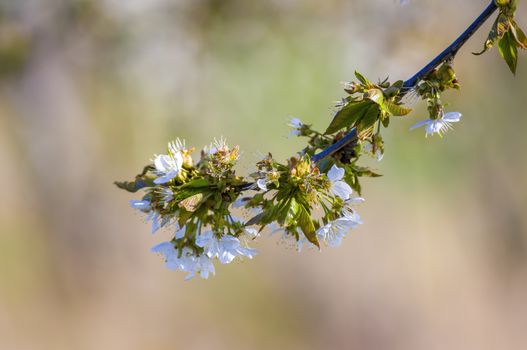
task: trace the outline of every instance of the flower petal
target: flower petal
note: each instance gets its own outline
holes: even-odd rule
[[[448,122],[459,122],[462,116],[462,114],[458,112],[450,112],[445,114],[444,115],[442,119],[443,119]]]
[[[428,125],[433,122],[431,119],[428,119],[421,121],[415,124],[411,127],[410,126],[410,130],[413,130],[419,127],[426,125]]]
[[[344,200],[348,200],[350,197],[353,191],[352,189],[346,182],[342,181],[337,181],[333,183],[331,187],[331,191],[336,195],[340,197]]]
[[[258,179],[257,181],[257,185],[259,189],[266,192],[267,191],[268,191],[266,184],[266,179]]]
[[[327,176],[332,182],[337,181],[339,181],[344,177],[345,171],[343,168],[340,168],[335,165],[333,165],[331,169],[328,171]]]

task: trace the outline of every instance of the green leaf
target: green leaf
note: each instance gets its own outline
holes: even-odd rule
[[[316,245],[320,250],[320,244],[317,238],[315,227],[309,211],[304,205],[298,205],[298,213],[296,218],[301,229],[308,241]]]
[[[195,179],[185,184],[180,187],[181,189],[188,188],[198,188],[209,187],[210,185],[210,184],[206,179],[202,178],[197,178],[199,179]]]
[[[115,181],[114,184],[119,188],[125,190],[129,192],[134,193],[140,190],[141,189],[148,187],[152,187],[156,184],[153,183],[153,179],[145,177],[141,177],[137,176],[135,181],[121,181],[123,182]]]
[[[511,31],[518,46],[519,47],[525,50],[527,49],[527,36],[514,20],[511,20]]]
[[[268,215],[268,211],[263,211],[247,221],[246,224],[248,226],[254,225],[262,223],[263,225],[267,224],[266,220],[265,219]]]
[[[363,76],[363,75],[356,71],[355,70],[355,75],[358,80],[364,85],[368,86],[372,85],[370,81]]]
[[[402,106],[390,101],[385,101],[384,104],[383,109],[391,115],[394,116],[405,116],[412,112],[412,110],[413,109]]]
[[[365,97],[370,100],[381,106],[383,105],[384,101],[384,97],[383,92],[379,89],[369,89]]]
[[[362,118],[367,111],[369,107],[374,105],[373,101],[367,100],[360,101],[354,101],[350,102],[338,111],[335,115],[332,121],[326,130],[325,134],[332,134],[342,129],[353,125],[361,118]]]
[[[366,167],[364,167],[356,166],[352,168],[353,173],[360,177],[381,177],[383,176],[379,174]]]
[[[152,165],[146,165],[141,173],[137,175],[134,181],[115,181],[114,183],[118,188],[134,193],[143,188],[149,187],[153,187],[155,186],[153,177],[147,176],[147,173],[155,169]]]
[[[358,123],[357,128],[359,132],[367,130],[372,127],[374,126],[374,125],[377,121],[379,117],[380,112],[380,108],[377,104],[373,104],[369,106],[369,107],[362,117]]]
[[[480,55],[484,53],[493,47],[498,41],[502,39],[505,34],[508,30],[510,26],[509,18],[505,14],[500,14],[494,23],[486,41],[485,41],[483,50],[481,52],[473,53],[475,55]]]
[[[503,37],[500,41],[498,45],[500,54],[505,61],[509,67],[512,73],[515,74],[517,66],[517,46],[513,36],[509,30]]]

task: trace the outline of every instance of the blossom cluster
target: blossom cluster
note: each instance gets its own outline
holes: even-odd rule
[[[186,272],[188,280],[198,274],[205,279],[215,272],[214,263],[229,264],[237,260],[252,259],[258,252],[249,245],[260,236],[260,232],[268,225],[280,227],[272,232],[280,231],[300,247],[307,242],[312,246],[320,247],[320,242],[332,247],[338,246],[350,230],[362,223],[353,205],[363,199],[352,197],[353,190],[344,180],[346,170],[334,164],[326,174],[306,156],[296,156],[289,159],[287,164],[283,165],[273,160],[271,155],[257,163],[257,171],[246,178],[237,176],[234,169],[239,156],[239,147],[230,148],[223,139],[217,140],[200,152],[200,159],[195,163],[192,157],[193,148],[187,148],[184,141],[178,139],[168,144],[167,154],[155,155],[152,161],[134,181],[115,183],[121,188],[132,192],[143,191],[143,198],[130,201],[131,207],[144,214],[153,234],[161,229],[174,233],[172,238],[153,247],[152,251],[163,256],[167,268]],[[240,210],[253,217],[244,222],[235,212]],[[318,220],[314,219],[316,209],[324,213]]]

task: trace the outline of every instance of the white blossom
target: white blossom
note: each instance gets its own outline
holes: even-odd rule
[[[182,168],[183,162],[183,158],[182,153],[178,152],[173,154],[167,155],[157,155],[154,160],[154,165],[156,169],[156,173],[158,177],[154,181],[155,184],[164,184],[168,182],[178,175]]]
[[[417,123],[410,128],[410,131],[422,126],[425,126],[426,136],[430,135],[437,134],[441,136],[447,131],[453,128],[452,124],[460,121],[462,114],[458,112],[451,112],[444,114],[439,118],[434,120],[432,119],[427,119]]]
[[[206,255],[210,258],[218,258],[222,264],[227,264],[232,262],[237,257],[247,257],[251,259],[256,255],[256,251],[254,249],[242,246],[242,245],[239,239],[231,235],[224,235],[219,240],[212,231],[208,231],[199,235],[196,239],[196,245],[203,248]]]
[[[178,256],[178,251],[171,242],[164,242],[152,247],[152,252],[163,255],[166,263],[166,267],[173,270],[180,270],[188,273],[184,280],[189,280],[199,273],[202,278],[207,279],[210,274],[215,274],[215,270],[214,266],[208,257],[204,255],[198,256],[189,248],[186,247],[182,249],[181,256]]]
[[[280,242],[282,242],[288,246],[294,246],[297,252],[302,252],[305,244],[310,248],[317,248],[313,243],[309,242],[305,236],[299,228],[298,231],[298,241],[292,233],[287,232],[284,228],[274,222],[268,227],[272,230],[268,235],[272,236],[276,234],[280,234]]]
[[[341,180],[343,179],[345,172],[344,168],[340,168],[334,165],[327,174],[327,176],[331,183],[330,191],[335,195],[340,197],[344,200],[348,200],[353,192],[350,186],[344,181]]]
[[[304,125],[304,124],[299,118],[293,117],[289,122],[287,125],[292,128],[292,129],[289,134],[289,137],[294,136],[300,136],[301,134],[301,130]]]
[[[367,142],[365,143],[364,143],[362,148],[366,153],[371,155],[375,157],[379,162],[382,161],[382,160],[384,156],[384,154],[378,147],[375,153],[373,152],[373,148],[371,144],[372,143]]]
[[[318,238],[330,247],[337,247],[342,243],[342,239],[347,235],[350,230],[354,229],[359,225],[363,224],[363,223],[358,213],[352,208],[352,204],[364,202],[364,199],[360,197],[354,197],[347,200],[342,211],[342,216],[321,227],[317,232]]]
[[[199,257],[195,257],[191,259],[191,263],[187,264],[186,269],[189,274],[185,278],[185,280],[189,280],[194,277],[196,273],[199,273],[201,278],[208,280],[209,274],[215,274],[215,269],[213,264],[211,260],[205,255],[200,255]]]
[[[317,235],[319,239],[331,247],[336,247],[341,245],[343,238],[347,235],[350,230],[354,228],[358,225],[362,223],[359,216],[354,212],[349,214],[332,221],[322,227],[317,231]]]

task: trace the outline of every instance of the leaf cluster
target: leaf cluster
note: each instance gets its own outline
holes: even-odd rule
[[[515,21],[515,14],[517,6],[517,0],[496,0],[499,10],[499,14],[493,25],[491,30],[484,44],[483,50],[473,54],[477,55],[481,55],[498,44],[498,49],[501,56],[506,63],[513,74],[515,74],[517,69],[518,53],[518,49],[527,50],[527,37],[525,33]]]

